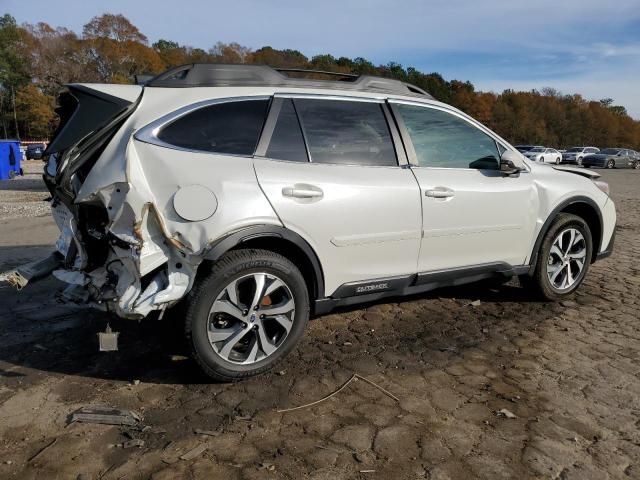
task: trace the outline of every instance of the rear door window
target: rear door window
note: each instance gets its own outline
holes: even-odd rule
[[[298,99],[294,102],[306,139],[311,162],[317,163],[374,166],[397,166],[397,159],[390,131],[381,104],[374,102],[313,99]]]
[[[251,156],[255,151],[265,118],[269,101],[265,99],[255,100],[231,101],[205,106],[180,117],[161,129],[158,135],[159,139],[168,144],[185,149],[235,155]]]

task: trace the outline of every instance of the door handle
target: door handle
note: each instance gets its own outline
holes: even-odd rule
[[[323,191],[316,187],[308,185],[300,186],[295,185],[291,187],[284,187],[282,190],[282,195],[286,197],[305,199],[314,198],[323,198]]]
[[[450,190],[433,189],[431,190],[426,190],[425,192],[425,196],[435,198],[447,198],[452,197],[455,195],[454,191]]]

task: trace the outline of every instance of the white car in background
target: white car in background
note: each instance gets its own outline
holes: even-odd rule
[[[536,162],[545,163],[560,164],[562,159],[562,154],[557,150],[552,148],[542,147],[536,147],[522,154],[529,159]]]

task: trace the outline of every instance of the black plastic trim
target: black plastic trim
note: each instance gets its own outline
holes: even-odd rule
[[[517,266],[512,266],[505,263],[490,263],[481,265],[437,271],[420,273],[406,276],[383,278],[361,282],[353,282],[340,286],[331,297],[319,298],[315,303],[314,314],[319,315],[326,314],[336,308],[372,302],[391,297],[400,297],[427,292],[441,287],[456,286],[491,278],[508,278],[524,274],[529,270],[529,265]],[[358,292],[358,287],[365,288]],[[379,287],[385,283],[386,287]]]
[[[108,124],[111,120],[119,115],[134,103],[90,88],[79,84],[71,84],[66,87],[68,91],[77,101],[76,108],[66,124],[62,126],[46,149],[43,155],[49,155],[69,148],[91,133],[96,131]]]
[[[612,255],[614,248],[615,239],[616,235],[617,228],[614,228],[614,230],[611,238],[607,247],[604,251],[600,252],[596,255],[596,261],[606,258]]]
[[[314,283],[316,287],[316,298],[322,298],[324,295],[324,277],[321,265],[317,256],[313,249],[300,235],[286,228],[275,225],[254,225],[256,226],[247,227],[227,235],[210,246],[205,254],[205,258],[209,260],[216,261],[225,253],[235,247],[240,245],[245,242],[259,238],[279,238],[290,242],[296,245],[305,254],[312,266],[314,273]]]
[[[584,203],[590,206],[597,212],[601,234],[599,239],[593,239],[594,249],[597,251],[600,247],[602,236],[603,222],[601,210],[598,206],[591,198],[584,196],[576,196],[568,199],[556,206],[553,211],[549,214],[538,235],[530,256],[529,269],[528,274],[533,275],[535,268],[540,247],[544,237],[550,228],[552,223],[560,212],[569,206],[578,203]],[[597,255],[592,258],[592,263],[597,259]]]

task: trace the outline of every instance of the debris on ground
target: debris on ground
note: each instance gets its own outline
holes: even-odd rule
[[[30,462],[34,460],[38,457],[45,451],[49,448],[57,443],[58,438],[54,438],[53,440],[49,442],[49,443],[39,450],[27,460]]]
[[[498,416],[502,416],[510,419],[514,419],[518,417],[517,416],[506,408],[500,409],[497,413]]]
[[[261,470],[275,471],[275,465],[268,462],[263,462],[259,465],[258,469]]]
[[[332,393],[316,401],[300,406],[287,409],[277,410],[277,413],[284,413],[293,411],[314,406],[331,398],[339,393],[347,387],[350,383],[354,381],[361,380],[376,388],[394,400],[399,403],[401,401],[397,397],[385,389],[374,382],[358,374],[353,374],[342,386]]]
[[[194,432],[194,433],[198,435],[211,436],[218,436],[222,433],[221,432],[208,430],[195,429]]]
[[[85,406],[70,415],[68,425],[76,422],[113,425],[139,426],[142,421],[142,417],[136,412],[128,410],[123,410],[106,406]]]
[[[145,444],[144,440],[140,439],[133,439],[122,443],[122,448],[126,449],[138,447],[136,448],[142,448]]]
[[[472,306],[476,307],[474,306],[479,306],[481,305],[481,301],[478,299],[479,300],[475,300],[469,303],[468,305]]]
[[[203,453],[208,449],[207,445],[203,444],[201,444],[192,449],[179,457],[182,460],[187,460],[185,461],[191,460],[197,457]]]

